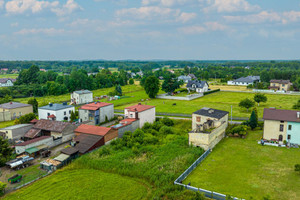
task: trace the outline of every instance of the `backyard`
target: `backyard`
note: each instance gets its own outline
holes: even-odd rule
[[[293,148],[290,149],[258,145],[257,142],[262,137],[262,131],[251,131],[245,139],[235,138],[226,138],[217,145],[209,156],[188,176],[184,183],[191,183],[192,186],[201,188],[246,199],[261,199],[268,196],[272,199],[283,200],[300,199],[300,174],[294,171],[294,165],[300,163],[300,150]]]

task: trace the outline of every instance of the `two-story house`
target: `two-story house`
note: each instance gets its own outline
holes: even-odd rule
[[[16,82],[16,79],[8,78],[0,78],[0,87],[9,87],[14,85],[14,82]]]
[[[211,149],[220,141],[225,137],[225,131],[228,125],[228,112],[226,111],[218,110],[205,107],[197,111],[192,114],[192,130],[189,134],[189,144],[203,148],[205,150]]]
[[[273,108],[266,108],[265,107],[263,116],[264,122],[264,129],[263,138],[269,140],[277,140],[280,142],[286,141],[293,144],[297,144],[300,145],[300,111],[292,110],[284,110]]]
[[[189,80],[186,86],[188,91],[191,92],[189,91],[194,91],[199,93],[203,93],[208,91],[209,87],[208,83],[205,81],[193,80]]]
[[[33,113],[33,109],[32,105],[15,102],[10,102],[8,103],[0,104],[0,121],[10,121],[20,117],[27,114],[32,113]]]
[[[71,103],[76,104],[84,104],[88,103],[93,102],[93,93],[91,91],[87,90],[80,90],[78,91],[74,91],[71,95]]]
[[[110,103],[100,102],[92,102],[94,103],[86,104],[84,105],[79,108],[79,116],[80,122],[84,122],[91,121],[91,125],[98,125],[98,124],[106,121],[107,120],[111,120],[114,116],[114,105]]]
[[[291,80],[270,80],[270,84],[269,89],[272,89],[276,91],[289,91],[292,84],[290,81]]]
[[[140,104],[142,103],[137,103],[139,104],[128,107],[125,108],[124,113],[125,119],[129,118],[130,119],[138,119],[139,121],[139,128],[142,128],[146,122],[152,123],[154,122],[156,117],[155,114],[155,106],[145,105]]]
[[[72,111],[75,112],[75,107],[71,105],[69,105],[65,102],[62,104],[56,104],[49,103],[49,105],[41,107],[38,108],[38,113],[39,119],[47,119],[55,121],[70,121],[71,113]]]

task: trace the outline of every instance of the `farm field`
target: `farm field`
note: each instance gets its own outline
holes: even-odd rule
[[[11,199],[25,199],[23,200],[32,199],[80,199],[101,199],[105,200],[116,199],[122,200],[131,199],[145,199],[150,191],[150,189],[147,185],[132,178],[110,173],[105,173],[98,170],[88,169],[82,169],[78,170],[70,169],[64,169],[66,170],[61,170],[54,174],[40,180],[32,185],[23,188],[6,196],[4,199],[10,200]]]
[[[16,79],[17,78],[19,74],[0,74],[0,78],[11,78]]]
[[[245,139],[235,138],[226,138],[222,141],[214,148],[212,153],[190,174],[184,182],[185,184],[189,183],[193,186],[213,191],[231,195],[239,198],[248,199],[251,197],[254,199],[261,199],[269,195],[270,199],[285,200],[296,199],[300,199],[300,183],[299,181],[300,175],[294,171],[294,165],[299,163],[300,150],[293,148],[290,149],[258,145],[257,142],[262,137],[262,131],[251,131]]]
[[[239,86],[223,85],[210,85],[209,87],[211,90],[220,89],[224,91],[252,91],[252,89],[247,89],[247,87],[245,86]]]

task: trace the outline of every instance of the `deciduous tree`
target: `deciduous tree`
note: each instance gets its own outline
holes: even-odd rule
[[[144,88],[147,94],[150,98],[155,98],[157,94],[159,91],[160,84],[159,79],[154,76],[149,76],[146,80],[144,86]]]
[[[248,98],[245,99],[241,101],[240,100],[239,107],[243,107],[247,109],[247,113],[249,109],[249,108],[254,107],[254,102]]]
[[[267,98],[265,94],[260,93],[256,93],[254,97],[254,101],[258,103],[258,107],[259,105],[259,103],[262,102],[267,102]]]

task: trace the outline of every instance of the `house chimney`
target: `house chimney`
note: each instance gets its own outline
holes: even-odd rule
[[[297,112],[297,118],[300,119],[300,112]]]
[[[138,111],[136,111],[135,114],[135,118],[138,119]]]

